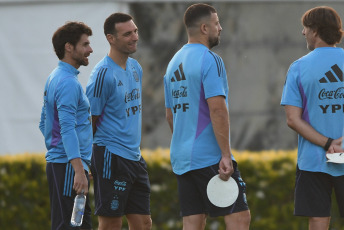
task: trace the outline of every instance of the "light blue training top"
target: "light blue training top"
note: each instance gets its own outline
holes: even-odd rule
[[[203,168],[219,163],[221,156],[221,151],[216,139],[211,122],[209,108],[206,100],[211,97],[220,96],[224,96],[228,107],[228,88],[227,77],[225,67],[221,58],[202,44],[186,44],[176,53],[168,65],[166,73],[164,77],[165,97],[165,107],[171,109],[173,116],[173,132],[170,149],[171,161],[174,173],[180,175],[192,170]]]
[[[90,163],[92,151],[92,130],[90,110],[90,105],[77,76],[79,72],[76,68],[65,62],[59,61],[58,65],[49,76],[45,85],[44,94],[44,104],[42,108],[41,118],[39,127],[45,138],[45,143],[48,151],[46,154],[46,161],[54,163],[66,163],[75,158],[81,158],[85,169],[88,171],[88,167]]]
[[[134,59],[128,58],[125,71],[108,56],[106,56],[95,66],[92,72],[86,88],[86,93],[91,105],[91,114],[95,116],[100,116],[96,125],[97,128],[94,137],[94,143],[100,146],[104,146],[112,153],[127,159],[135,161],[139,161],[141,157],[140,147],[141,137],[142,109],[142,69],[138,62]]]
[[[298,107],[303,109],[302,119],[309,123],[316,131],[325,136],[335,139],[341,137],[343,131],[344,105],[343,69],[344,67],[344,52],[342,48],[326,47],[317,48],[308,54],[292,63],[289,69],[284,87],[281,101],[281,105],[289,105]],[[344,164],[326,163],[326,152],[323,147],[314,144],[299,135],[298,138],[298,158],[297,163],[299,168],[304,171],[321,172],[336,176],[344,175]]]

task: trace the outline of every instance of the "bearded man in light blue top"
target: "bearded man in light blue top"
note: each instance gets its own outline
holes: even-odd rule
[[[93,124],[94,140],[92,162],[92,172],[94,180],[95,202],[95,214],[98,215],[99,230],[121,229],[123,215],[127,218],[130,228],[134,230],[145,230],[151,228],[150,207],[150,184],[146,164],[140,153],[142,109],[142,69],[138,62],[128,56],[136,51],[138,38],[138,30],[131,16],[123,13],[114,13],[105,20],[104,27],[104,33],[110,45],[110,52],[94,68],[86,88],[86,93],[90,101]]]
[[[302,33],[306,37],[307,47],[311,52],[293,63],[289,69],[283,91],[281,103],[285,108],[288,126],[298,133],[298,153],[295,192],[295,205],[294,216],[309,216],[309,229],[328,229],[330,221],[331,199],[332,190],[335,190],[337,201],[341,216],[344,217],[344,164],[327,163],[326,152],[339,151],[342,138],[344,109],[344,89],[343,85],[344,53],[343,48],[336,48],[336,44],[341,41],[343,34],[341,19],[334,9],[324,6],[310,9],[303,15],[301,20],[304,27]]]
[[[226,224],[226,229],[249,229],[250,215],[246,199],[246,186],[240,175],[237,165],[231,153],[229,136],[228,91],[227,77],[224,63],[220,56],[209,50],[214,46],[218,45],[222,29],[215,8],[206,4],[194,4],[187,9],[184,15],[184,22],[188,36],[188,44],[184,45],[174,56],[169,64],[164,78],[165,94],[166,117],[172,132],[172,137],[170,151],[172,168],[177,177],[181,214],[183,218],[183,229],[187,230],[196,229],[204,229],[207,215],[212,217],[223,216]],[[207,197],[206,190],[209,180],[219,173],[221,180],[228,180],[230,176],[239,184],[239,196],[235,203],[228,207],[222,208],[214,206]]]
[[[73,227],[70,223],[73,207],[74,199],[76,195],[81,193],[88,194],[89,181],[88,172],[90,164],[92,149],[92,130],[90,108],[89,102],[78,79],[78,69],[81,65],[88,66],[88,56],[93,52],[88,37],[92,35],[92,31],[87,25],[77,22],[69,22],[57,30],[54,34],[52,40],[56,54],[60,60],[57,67],[50,75],[47,80],[44,91],[44,104],[42,110],[40,123],[39,127],[45,138],[45,143],[48,150],[46,157],[47,164],[46,169],[49,186],[51,207],[52,230],[79,229]],[[86,209],[84,215],[84,219],[81,229],[92,229],[91,218],[91,212],[87,195]]]

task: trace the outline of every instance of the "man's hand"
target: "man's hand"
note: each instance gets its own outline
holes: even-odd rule
[[[230,156],[226,157],[222,157],[220,162],[219,163],[219,168],[218,173],[219,171],[219,176],[222,180],[227,181],[233,173],[234,172],[233,163],[231,158]]]
[[[344,149],[342,147],[342,143],[343,137],[340,137],[340,138],[333,140],[327,152],[328,153],[343,153],[344,151]]]
[[[76,192],[78,194],[84,193],[86,196],[88,193],[88,182],[82,162],[80,158],[75,158],[70,161],[72,165],[75,172],[73,188]]]
[[[78,194],[84,193],[84,195],[87,195],[88,193],[88,181],[84,172],[80,173],[75,173],[73,188],[76,192]]]

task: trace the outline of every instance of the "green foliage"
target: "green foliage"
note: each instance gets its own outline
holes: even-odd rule
[[[4,157],[0,158],[0,217],[1,229],[21,230],[34,229],[49,229],[50,222],[49,195],[45,171],[45,162],[34,157],[24,156],[22,160],[6,160]]]
[[[250,207],[252,219],[250,229],[259,230],[299,230],[308,229],[308,218],[293,217],[293,196],[295,179],[296,151],[234,152],[242,175],[247,187],[247,199]],[[1,229],[22,230],[43,230],[50,229],[50,209],[48,188],[45,171],[45,162],[43,154],[7,156],[0,157],[0,217]],[[153,230],[176,230],[182,229],[182,220],[179,214],[179,207],[177,189],[177,182],[169,163],[168,150],[159,149],[154,151],[144,150],[143,154],[147,162],[151,184],[151,211],[153,222]],[[337,206],[334,202],[330,229],[335,230],[344,229],[344,222],[339,217]],[[222,218],[208,218],[206,230],[226,230]],[[93,204],[94,197],[92,188],[89,194]],[[128,229],[127,221],[124,219],[123,229]],[[93,216],[95,230],[97,225],[97,218]]]
[[[158,163],[149,164],[147,161],[151,185],[151,212],[153,223],[153,230],[174,229],[182,229],[182,221],[179,214],[179,208],[177,188],[177,181],[175,176],[170,169],[161,167]]]

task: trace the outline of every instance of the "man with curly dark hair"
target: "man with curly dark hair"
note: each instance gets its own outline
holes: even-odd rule
[[[55,52],[59,59],[58,65],[49,76],[46,83],[44,91],[44,104],[42,110],[40,123],[39,127],[45,138],[45,143],[47,148],[46,159],[47,163],[46,170],[49,186],[51,209],[51,216],[52,230],[80,229],[79,227],[74,227],[70,224],[75,195],[83,193],[88,195],[89,182],[88,173],[90,164],[92,149],[92,130],[90,108],[90,104],[78,79],[79,67],[88,65],[88,57],[93,51],[90,45],[89,38],[92,34],[92,30],[86,24],[79,22],[69,22],[57,29],[52,38],[52,41]],[[83,222],[81,228],[86,230],[92,229],[91,218],[91,212],[87,196],[86,207]]]

